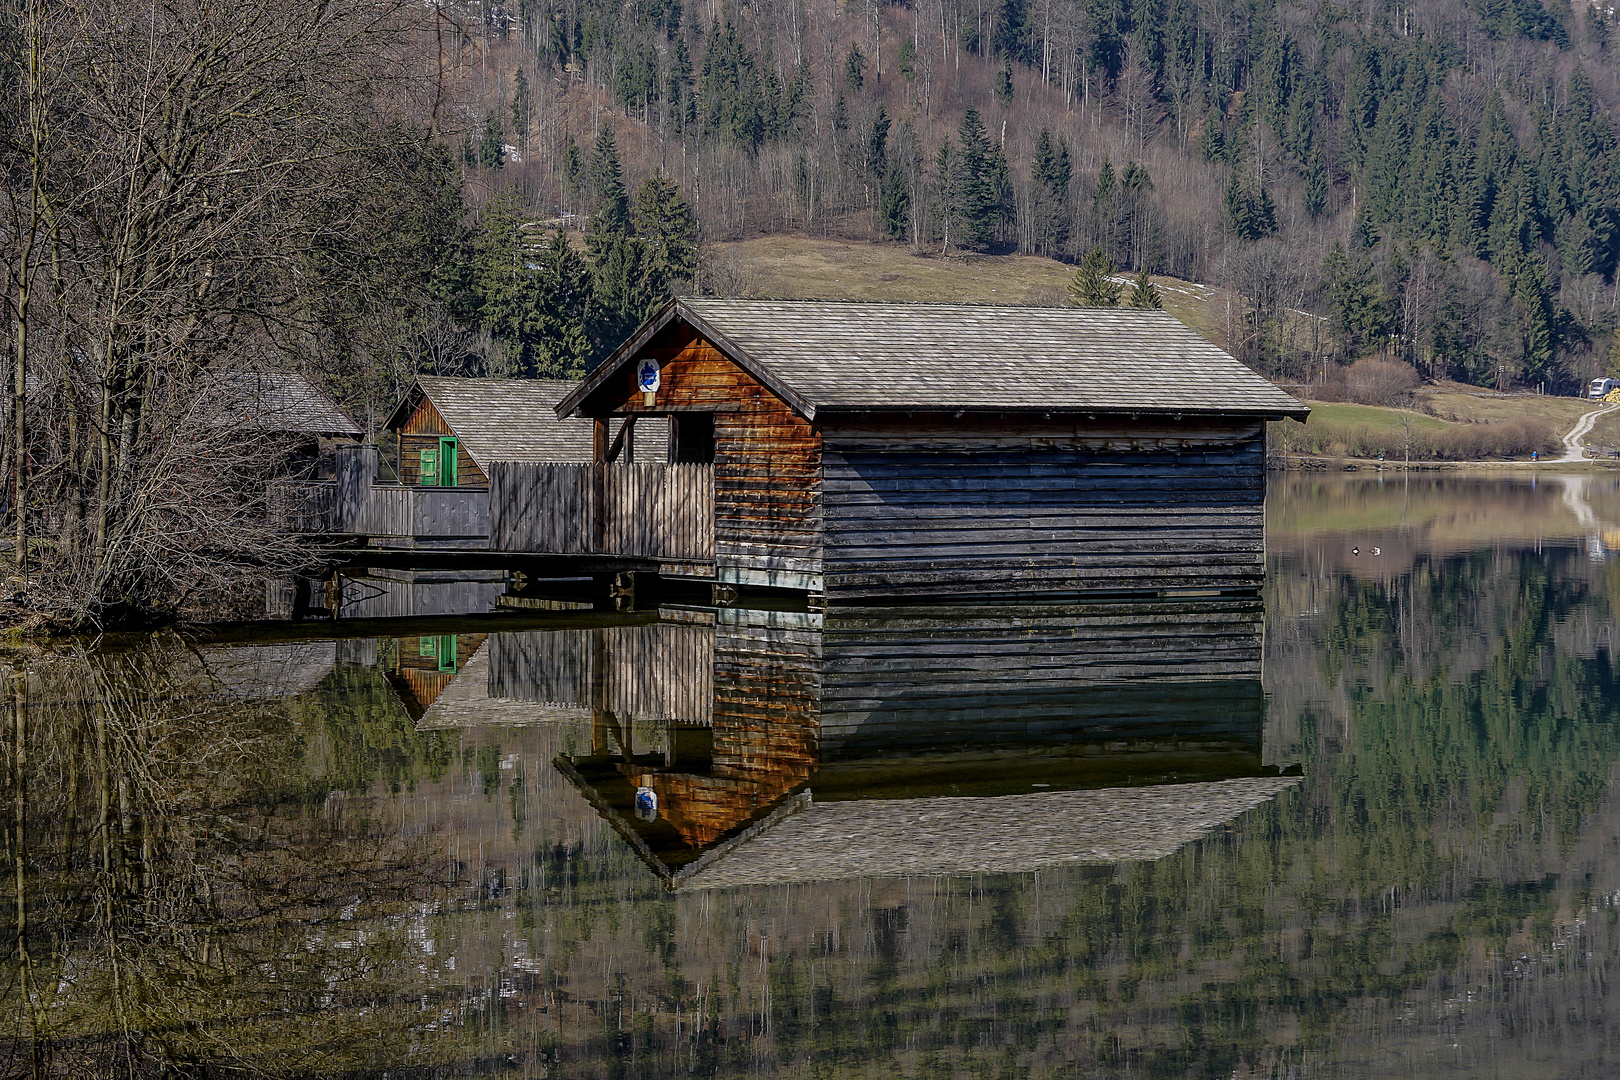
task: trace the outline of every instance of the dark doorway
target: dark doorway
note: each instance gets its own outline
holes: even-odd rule
[[[676,463],[713,464],[715,451],[714,434],[714,418],[712,413],[671,414],[670,449],[670,461]]]

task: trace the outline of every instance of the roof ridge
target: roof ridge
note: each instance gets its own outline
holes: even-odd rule
[[[933,308],[941,307],[998,309],[1022,311],[1046,311],[1079,313],[1090,312],[1173,316],[1163,308],[1138,308],[1122,305],[1111,307],[1084,307],[1072,305],[997,303],[982,301],[936,301],[890,300],[870,298],[796,297],[761,296],[734,297],[678,297],[679,303],[742,303],[835,304],[855,306],[883,306]]]

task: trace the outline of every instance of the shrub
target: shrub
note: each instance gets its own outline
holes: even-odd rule
[[[1420,381],[1416,371],[1408,364],[1376,358],[1364,358],[1351,365],[1346,374],[1346,395],[1348,400],[1362,404],[1384,406],[1395,406],[1407,404]]]
[[[1272,439],[1280,453],[1305,453],[1332,456],[1372,458],[1383,452],[1387,460],[1398,461],[1408,457],[1415,461],[1466,461],[1528,456],[1532,451],[1550,452],[1559,446],[1555,431],[1543,421],[1518,418],[1495,423],[1450,425],[1440,430],[1413,425],[1411,429],[1377,430],[1364,423],[1349,425],[1317,418],[1304,425],[1288,420],[1274,426]]]

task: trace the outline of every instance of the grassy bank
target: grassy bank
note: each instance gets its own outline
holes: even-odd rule
[[[1273,425],[1271,435],[1274,449],[1284,454],[1371,458],[1383,454],[1387,460],[1440,461],[1467,461],[1526,458],[1536,451],[1545,456],[1561,449],[1558,429],[1549,420],[1534,416],[1508,416],[1493,422],[1456,423],[1410,410],[1339,403],[1313,404],[1308,424],[1286,421]]]

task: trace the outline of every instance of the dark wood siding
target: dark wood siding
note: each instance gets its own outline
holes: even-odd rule
[[[830,609],[822,636],[820,728],[822,759],[996,743],[1028,745],[1104,740],[1148,741],[1158,747],[1240,737],[1258,742],[1261,718],[1263,602],[1257,597],[1200,597],[1172,601],[867,609]]]
[[[1261,422],[1063,421],[992,417],[945,420],[873,415],[848,420],[824,418],[825,583],[829,599],[982,593],[1143,592],[1194,588],[1259,589],[1264,571],[1264,440]]]
[[[621,380],[602,388],[609,412],[619,413],[666,410],[714,412],[715,560],[720,580],[819,589],[821,566],[821,439],[817,430],[715,347],[680,324],[674,324],[638,355],[655,357],[662,363],[661,386],[652,410],[645,409],[629,368]]]
[[[420,483],[420,452],[425,449],[437,449],[439,436],[456,435],[425,396],[399,432],[400,462],[399,474],[402,484],[413,486]],[[458,487],[487,487],[488,480],[458,438],[457,471]]]

